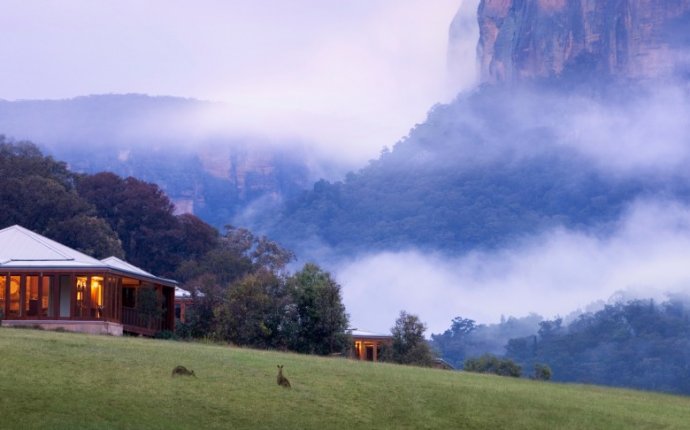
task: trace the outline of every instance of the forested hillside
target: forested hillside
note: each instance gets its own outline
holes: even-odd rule
[[[390,250],[413,247],[456,253],[479,247],[499,246],[551,227],[560,226],[576,229],[605,228],[607,222],[617,219],[628,204],[637,199],[653,196],[686,200],[690,183],[676,166],[662,170],[633,158],[636,151],[647,153],[646,145],[664,147],[668,142],[645,141],[650,133],[633,135],[647,103],[652,104],[650,90],[640,86],[624,93],[618,85],[602,86],[582,97],[578,84],[565,90],[552,83],[516,87],[488,86],[460,96],[451,104],[434,106],[424,123],[414,126],[409,135],[364,168],[337,182],[320,181],[308,192],[287,204],[280,216],[264,219],[262,225],[271,235],[297,249],[300,242],[312,239],[334,248],[342,255],[365,250]],[[680,110],[687,107],[687,93],[682,93]]]
[[[548,321],[534,314],[524,318],[509,318],[498,324],[478,324],[473,320],[457,317],[446,332],[432,335],[431,344],[444,359],[460,368],[469,360],[488,353],[512,360],[521,367],[523,376],[534,377],[536,365],[549,366],[554,381],[586,383],[686,394],[690,394],[690,376],[687,371],[690,361],[690,297],[676,295],[661,303],[650,300],[619,301],[604,306],[599,311],[582,313],[567,322],[561,317]]]
[[[595,313],[586,313],[566,326],[561,319],[541,322],[539,331],[534,335],[510,340],[507,345],[507,356],[519,363],[526,369],[533,369],[536,363],[546,363],[553,369],[554,379],[559,381],[591,383],[678,393],[690,394],[690,375],[687,368],[690,363],[690,310],[687,297],[676,297],[662,303],[656,303],[652,300],[638,300],[610,305]]]

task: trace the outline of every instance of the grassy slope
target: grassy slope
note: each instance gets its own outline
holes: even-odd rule
[[[573,429],[690,428],[690,398],[587,386],[553,384],[480,375],[380,364],[206,345],[142,339],[108,337],[0,328],[0,427],[65,429],[98,428],[164,429],[181,428],[354,429],[422,429],[426,428],[453,429]],[[276,366],[285,364],[285,374],[291,381],[294,389],[287,390],[275,385]],[[195,369],[198,378],[170,377],[171,368],[179,364]]]

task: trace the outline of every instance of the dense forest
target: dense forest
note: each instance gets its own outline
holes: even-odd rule
[[[194,215],[174,215],[172,202],[158,186],[132,177],[123,178],[107,172],[90,175],[72,173],[64,163],[45,155],[31,142],[12,142],[0,135],[0,197],[4,208],[0,215],[0,228],[17,224],[97,258],[115,255],[154,274],[170,277],[179,281],[183,287],[193,292],[195,303],[185,323],[178,326],[175,337],[204,338],[263,348],[277,348],[309,353],[324,354],[341,353],[349,347],[347,334],[348,316],[342,303],[341,288],[330,275],[315,264],[309,263],[292,275],[285,267],[294,257],[292,252],[263,236],[257,236],[245,229],[226,226],[223,234]],[[160,333],[172,337],[174,333]]]
[[[545,320],[535,314],[522,319],[510,318],[498,324],[480,326],[471,320],[459,317],[453,320],[450,328],[443,333],[432,335],[432,345],[444,359],[460,367],[488,353],[503,357],[521,366],[522,376],[539,377],[533,371],[547,365],[551,372],[550,378],[556,381],[586,383],[662,391],[690,395],[690,297],[675,296],[661,303],[650,300],[635,300],[610,304],[596,312],[585,312],[566,324],[563,319]]]
[[[566,326],[560,319],[541,322],[538,332],[534,335],[510,340],[506,348],[506,356],[527,368],[533,368],[536,363],[547,363],[553,371],[553,380],[618,386],[686,394],[690,394],[690,297],[676,297],[659,304],[651,300],[639,300],[609,305],[599,312],[584,314]]]
[[[687,180],[681,178],[683,174],[671,169],[661,172],[650,169],[629,170],[610,168],[580,147],[596,152],[600,141],[613,132],[605,125],[588,129],[570,128],[567,123],[599,109],[603,112],[615,112],[618,127],[629,120],[628,106],[644,105],[648,92],[619,91],[615,88],[597,90],[588,98],[546,85],[539,87],[482,87],[473,92],[461,94],[453,103],[435,106],[429,113],[426,121],[418,125],[390,150],[386,149],[366,167],[336,182],[320,181],[300,197],[288,202],[279,216],[268,216],[259,222],[267,233],[296,249],[301,242],[312,240],[334,248],[339,253],[349,255],[362,251],[410,248],[458,253],[471,249],[496,247],[555,226],[564,226],[571,229],[597,229],[620,217],[627,205],[639,198],[662,196],[686,200],[690,194]],[[610,161],[618,161],[627,157],[623,155]],[[613,141],[610,145],[629,143]]]

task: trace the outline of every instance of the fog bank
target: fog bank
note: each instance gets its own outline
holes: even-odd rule
[[[535,311],[549,319],[557,315],[564,316],[595,301],[608,299],[616,293],[624,292],[626,297],[663,298],[666,292],[690,292],[690,207],[669,202],[641,201],[632,205],[610,235],[603,236],[559,229],[551,231],[501,250],[489,252],[473,252],[465,256],[453,258],[413,251],[368,255],[340,265],[336,271],[337,279],[343,286],[344,300],[354,327],[385,333],[392,327],[401,309],[418,315],[429,325],[427,335],[444,331],[456,315],[484,323],[498,322],[501,316],[523,316]]]

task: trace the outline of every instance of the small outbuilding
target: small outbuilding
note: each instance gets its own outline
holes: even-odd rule
[[[378,334],[362,330],[354,329],[350,331],[350,333],[354,344],[352,351],[353,358],[361,360],[374,361],[374,362],[378,361],[381,354],[382,347],[387,344],[388,345],[392,344],[393,337],[390,335]]]
[[[175,287],[175,318],[182,322],[186,322],[186,315],[188,310],[193,304],[193,299],[192,294],[188,291],[179,287]]]
[[[0,231],[0,316],[3,326],[35,326],[47,329],[61,329],[80,332],[121,335],[125,332],[151,336],[162,330],[174,331],[175,281],[159,277],[115,257],[98,260],[15,224]],[[143,288],[150,289],[149,297],[154,297],[159,308],[157,312],[142,314],[137,306],[138,294]]]

